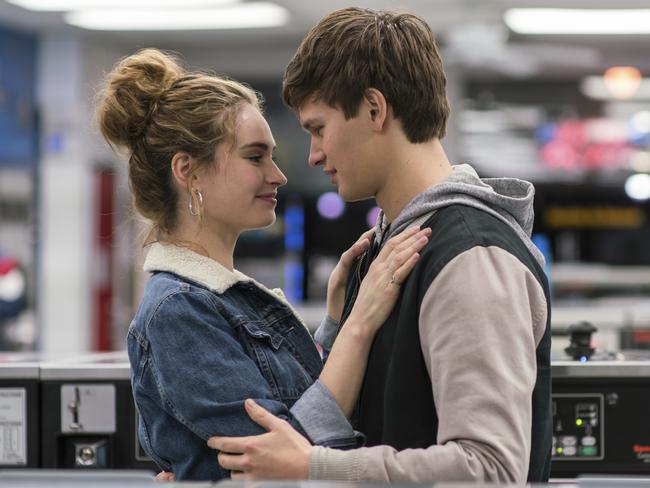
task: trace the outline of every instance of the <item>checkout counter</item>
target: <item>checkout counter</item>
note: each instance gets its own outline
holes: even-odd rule
[[[66,361],[46,362],[40,366],[41,422],[41,468],[122,469],[141,469],[156,470],[155,465],[141,448],[137,438],[137,415],[131,391],[129,363],[125,352],[116,352],[83,356]]]
[[[68,358],[27,354],[0,354],[0,469],[31,468],[90,470],[125,469],[156,471],[155,465],[142,450],[137,439],[137,416],[131,392],[129,365],[125,351],[82,355]]]
[[[137,415],[131,395],[129,365],[125,352],[91,354],[67,359],[41,359],[32,356],[0,355],[0,486],[59,486],[76,486],[85,480],[85,486],[151,486],[156,467],[141,449],[137,440]],[[579,361],[567,357],[555,358],[552,365],[553,383],[553,417],[554,435],[552,477],[554,486],[650,486],[650,351],[644,352],[626,352]],[[278,484],[229,482],[223,488],[320,488],[341,484],[322,482],[282,483]],[[195,484],[177,483],[164,486],[212,486],[210,483]],[[598,481],[591,477],[604,475],[616,477]]]

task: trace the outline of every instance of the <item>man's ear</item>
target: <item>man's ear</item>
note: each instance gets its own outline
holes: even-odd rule
[[[197,176],[194,173],[195,166],[193,158],[187,152],[179,152],[173,155],[171,163],[171,169],[174,180],[180,187],[190,189],[191,180]]]
[[[383,130],[388,114],[388,110],[389,108],[386,100],[382,92],[374,88],[369,88],[365,90],[363,100],[363,107],[366,111],[371,122],[376,130]]]

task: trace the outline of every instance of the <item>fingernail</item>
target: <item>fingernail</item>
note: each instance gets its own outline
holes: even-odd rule
[[[256,402],[254,400],[250,399],[246,399],[245,401],[246,405],[250,408],[253,408],[257,406]]]

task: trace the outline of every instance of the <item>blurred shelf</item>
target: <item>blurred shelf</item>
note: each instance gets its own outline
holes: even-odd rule
[[[621,288],[627,288],[650,289],[650,266],[615,266],[599,264],[575,263],[557,263],[552,266],[551,279],[553,286],[556,290],[570,288],[606,289]]]

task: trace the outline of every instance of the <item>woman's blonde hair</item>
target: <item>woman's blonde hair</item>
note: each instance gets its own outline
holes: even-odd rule
[[[157,239],[162,238],[174,229],[176,222],[178,194],[172,181],[171,162],[174,155],[181,151],[188,153],[202,165],[208,166],[213,163],[218,144],[233,137],[236,115],[242,104],[248,103],[259,109],[261,102],[259,95],[249,87],[229,79],[205,73],[185,71],[173,56],[155,49],[144,49],[119,61],[107,76],[98,97],[96,117],[101,133],[113,148],[126,148],[129,154],[129,180],[135,209],[152,223],[152,235]]]

